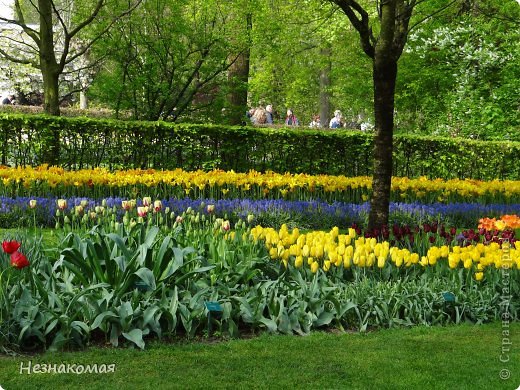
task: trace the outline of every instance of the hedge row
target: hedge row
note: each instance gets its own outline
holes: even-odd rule
[[[59,131],[61,142],[60,166],[71,169],[102,166],[112,169],[127,168],[142,168],[171,169],[180,167],[186,170],[213,169],[233,170],[242,172],[250,170],[318,174],[343,174],[348,176],[371,175],[372,135],[357,131],[340,130],[336,131],[278,128],[230,127],[214,125],[174,124],[163,122],[146,122],[56,117],[38,115],[0,114],[1,165],[41,165],[44,148],[44,136],[52,130]],[[394,175],[412,177],[423,176],[443,178],[508,179],[520,179],[520,142],[484,141],[431,137],[396,135],[394,139]]]

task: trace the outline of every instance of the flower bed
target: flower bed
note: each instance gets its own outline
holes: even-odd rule
[[[371,191],[371,178],[321,175],[264,173],[253,171],[246,173],[226,172],[217,170],[208,172],[198,171],[189,172],[178,169],[171,171],[142,170],[110,171],[103,169],[68,171],[61,168],[43,166],[36,168],[0,168],[0,194],[7,196],[88,196],[94,198],[101,198],[109,196],[134,197],[145,194],[160,198],[183,198],[187,196],[193,199],[211,198],[216,199],[234,198],[303,200],[344,201],[354,203],[362,203],[369,199]],[[395,177],[392,181],[392,196],[395,201],[434,203],[438,202],[447,203],[470,201],[483,204],[498,203],[520,203],[520,181],[511,181],[443,180],[439,179],[429,180],[423,177],[418,179]]]
[[[391,202],[391,226],[372,231],[363,231],[369,205],[365,200],[370,194],[370,179],[249,172],[243,175],[232,172],[132,171],[109,172],[101,169],[70,172],[57,168],[0,169],[0,223],[4,226],[55,227],[52,240],[11,230],[1,238],[4,243],[0,261],[0,348],[25,348],[35,345],[48,349],[61,349],[71,345],[85,346],[93,338],[103,337],[114,345],[124,342],[144,348],[146,337],[187,336],[209,332],[208,322],[222,333],[235,337],[243,327],[274,332],[306,334],[313,329],[330,326],[363,330],[372,327],[411,326],[417,324],[444,324],[468,321],[477,323],[500,319],[505,309],[514,321],[520,315],[520,245],[517,239],[520,209],[520,182],[452,181],[394,178],[392,197],[412,203]],[[508,306],[500,310],[505,277],[508,283]],[[209,318],[208,302],[217,302],[218,316]],[[465,198],[475,203],[454,203]]]
[[[335,201],[331,203],[317,200],[307,201],[290,201],[281,199],[271,200],[229,199],[184,199],[161,199],[162,213],[166,210],[178,214],[189,208],[200,210],[204,209],[204,205],[212,204],[215,206],[214,213],[221,217],[227,216],[233,221],[246,218],[250,213],[254,215],[256,224],[279,228],[284,222],[293,227],[312,229],[328,229],[334,226],[347,229],[354,223],[362,226],[368,217],[369,203],[355,204]],[[436,221],[450,226],[465,227],[473,227],[483,216],[494,217],[510,214],[520,214],[520,204],[502,204],[454,203],[448,204],[440,203],[426,204],[418,202],[410,203],[390,202],[390,225],[396,224],[421,225],[426,222]],[[0,197],[0,227],[7,228],[17,226],[39,226],[54,227],[56,221],[57,197],[14,197]],[[82,205],[82,215],[96,210],[96,206],[105,206],[107,213],[113,214],[120,223],[123,213],[122,202],[131,199],[118,197],[110,197],[100,200],[83,197],[64,198],[68,207],[62,211],[72,217],[77,207]],[[143,199],[135,199],[136,205],[141,207]],[[34,208],[29,207],[31,201],[35,202]],[[137,216],[136,209],[133,216]]]
[[[508,241],[457,244],[432,245],[428,238],[437,227],[425,226],[414,234],[415,246],[362,237],[353,227],[344,235],[336,227],[329,232],[317,231],[301,233],[298,229],[251,227],[252,219],[232,223],[215,215],[216,207],[211,204],[199,210],[189,209],[161,222],[162,202],[145,199],[142,206],[126,201],[121,206],[123,215],[121,223],[112,218],[119,210],[108,214],[109,205],[96,205],[94,212],[101,217],[94,227],[87,227],[78,222],[83,216],[66,221],[65,211],[70,207],[65,200],[57,201],[60,243],[48,248],[32,236],[4,237],[4,254],[0,259],[0,293],[3,303],[0,308],[0,346],[15,343],[21,348],[37,344],[45,348],[60,349],[70,344],[85,345],[93,335],[100,333],[115,346],[124,341],[145,348],[145,336],[153,334],[158,337],[180,335],[192,336],[206,329],[209,302],[219,302],[222,311],[214,324],[221,332],[236,336],[240,325],[277,332],[305,334],[313,329],[331,325],[359,329],[423,323],[442,324],[465,321],[482,322],[500,318],[500,281],[506,269],[510,285],[510,305],[507,309],[513,319],[518,319],[520,296],[520,253],[518,242]]]

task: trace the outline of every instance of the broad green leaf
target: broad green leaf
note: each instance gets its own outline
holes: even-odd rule
[[[120,236],[114,233],[112,233],[108,234],[108,236],[111,240],[115,242],[115,243],[119,248],[127,260],[128,262],[132,257],[132,253],[130,252]]]
[[[198,273],[203,273],[215,268],[217,266],[213,265],[209,265],[211,266],[202,267],[198,268],[183,275],[175,280],[175,284],[180,283],[191,276]]]
[[[159,231],[159,227],[153,225],[147,233],[144,242],[142,243],[148,247],[152,247],[152,246]]]
[[[166,236],[162,242],[156,257],[153,269],[154,275],[158,278],[160,277],[160,273],[163,268],[165,262],[169,261],[167,253],[173,253],[169,247],[171,240],[170,236]]]
[[[125,332],[124,331],[123,336],[130,341],[131,341],[136,344],[139,348],[144,349],[145,345],[145,344],[142,337],[143,337],[143,333],[141,329],[134,329],[127,333]]]
[[[100,325],[106,317],[118,318],[117,317],[117,315],[111,311],[106,311],[97,315],[90,327],[91,330],[93,330],[100,326]]]
[[[56,326],[58,322],[58,320],[57,318],[52,321],[49,324],[46,328],[44,334],[47,335],[52,331],[53,331]]]
[[[142,267],[137,271],[135,273],[143,282],[153,290],[157,289],[156,288],[156,285],[155,278],[152,271],[146,267]]]
[[[330,312],[325,312],[325,311],[321,313],[314,323],[315,326],[318,327],[325,325],[327,325],[333,320],[334,316],[334,314]]]
[[[278,328],[277,324],[276,323],[273,319],[270,319],[263,317],[260,320],[260,322],[266,326],[270,332],[276,332]]]
[[[159,307],[157,306],[150,306],[144,311],[143,316],[143,326],[144,326],[148,325],[155,315],[159,309]]]
[[[85,334],[85,335],[89,333],[89,327],[85,322],[79,321],[74,321],[71,323],[71,327],[75,329],[79,332]]]

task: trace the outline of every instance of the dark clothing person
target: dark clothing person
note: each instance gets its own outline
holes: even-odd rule
[[[274,125],[273,109],[272,105],[267,105],[266,108],[266,124],[272,125],[273,123]]]
[[[288,109],[287,111],[287,115],[285,120],[285,124],[289,126],[299,126],[299,122],[298,120],[291,109]]]

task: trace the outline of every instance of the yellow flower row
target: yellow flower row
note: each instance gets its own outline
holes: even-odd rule
[[[319,189],[327,193],[357,189],[371,190],[371,177],[353,177],[322,175],[294,174],[280,174],[272,172],[261,173],[254,171],[246,173],[227,172],[216,170],[208,172],[200,171],[185,171],[181,169],[167,171],[141,170],[137,169],[116,171],[112,172],[102,168],[68,171],[58,167],[41,166],[36,168],[29,167],[21,168],[0,167],[0,178],[5,186],[16,183],[29,187],[34,184],[47,183],[51,188],[58,185],[71,186],[84,186],[99,185],[115,187],[142,185],[151,187],[160,185],[181,186],[188,194],[191,189],[219,188],[223,191],[230,191],[226,187],[232,187],[246,191],[255,186],[267,193],[273,189],[283,195],[301,188],[311,192]],[[466,197],[501,194],[507,197],[520,194],[520,181],[492,181],[427,179],[423,177],[415,179],[394,177],[392,181],[392,190],[403,195],[411,193],[420,198],[433,191],[445,197],[455,194]]]
[[[486,246],[481,243],[465,247],[456,246],[452,248],[445,246],[440,247],[432,246],[424,256],[396,247],[391,247],[388,242],[379,242],[374,238],[357,237],[354,229],[349,229],[348,234],[339,234],[339,230],[336,226],[329,232],[317,231],[301,234],[297,228],[290,232],[285,224],[278,230],[256,226],[250,231],[254,242],[263,241],[271,258],[283,262],[286,267],[289,263],[298,268],[308,265],[314,274],[320,267],[326,272],[332,267],[341,267],[348,268],[354,266],[362,268],[369,267],[384,268],[387,262],[396,267],[409,267],[417,263],[423,267],[434,266],[440,262],[446,262],[451,270],[462,266],[467,269],[473,269],[477,280],[482,279],[485,267],[513,267],[520,268],[520,241],[515,242],[515,248],[509,248],[505,242],[501,248],[496,242]]]

